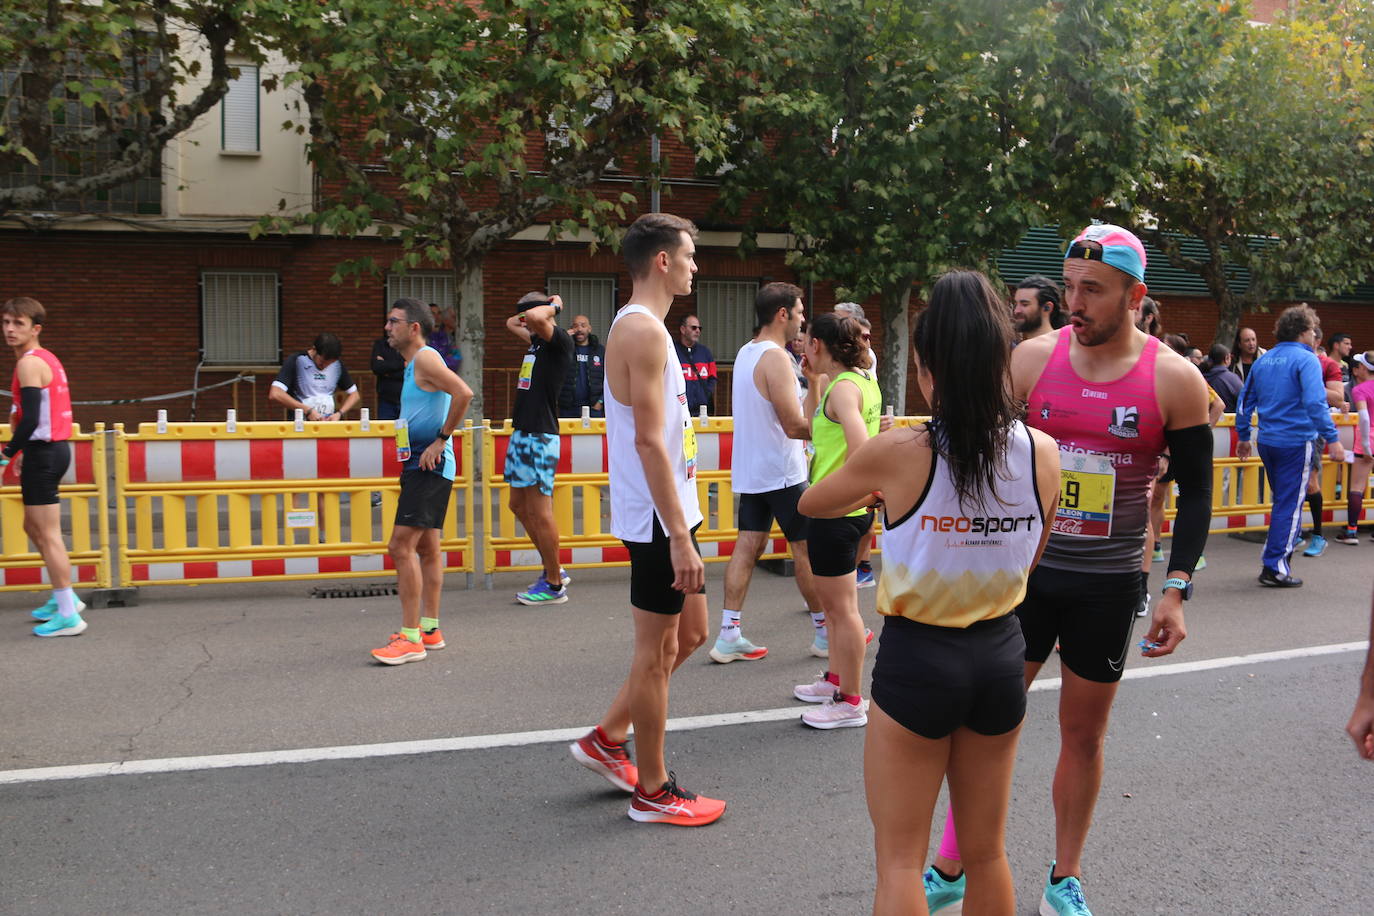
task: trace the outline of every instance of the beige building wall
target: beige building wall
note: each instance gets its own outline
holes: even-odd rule
[[[307,136],[283,129],[283,122],[304,120],[304,104],[298,89],[279,87],[271,92],[259,87],[258,102],[259,151],[224,150],[222,123],[224,102],[219,103],[167,149],[168,179],[164,186],[164,216],[174,219],[219,218],[254,218],[279,212],[279,204],[283,199],[292,213],[308,209],[311,203],[312,171],[306,159]],[[275,55],[260,68],[260,82],[276,75],[279,85],[291,66],[285,59]]]

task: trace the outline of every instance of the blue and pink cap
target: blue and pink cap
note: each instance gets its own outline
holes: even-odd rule
[[[1065,260],[1076,259],[1101,261],[1143,282],[1145,277],[1146,257],[1143,245],[1133,233],[1121,227],[1110,224],[1095,224],[1087,227],[1071,242],[1064,256]],[[1093,242],[1097,245],[1085,245],[1084,242]]]

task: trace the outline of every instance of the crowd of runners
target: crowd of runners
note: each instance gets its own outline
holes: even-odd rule
[[[812,618],[811,654],[826,660],[826,671],[792,690],[812,728],[866,727],[864,778],[876,838],[876,913],[1012,913],[1015,899],[1003,839],[1027,689],[1053,651],[1061,659],[1060,752],[1053,782],[1054,849],[1040,904],[1041,914],[1088,914],[1082,881],[1084,851],[1102,778],[1106,728],[1128,653],[1169,656],[1188,635],[1184,615],[1211,518],[1212,432],[1223,398],[1183,347],[1148,333],[1159,309],[1146,295],[1144,247],[1131,232],[1109,224],[1088,226],[1065,250],[1062,285],[1031,277],[1016,291],[1013,310],[982,273],[953,269],[934,282],[915,324],[912,358],[931,420],[911,429],[884,424],[868,327],[856,305],[807,317],[801,288],[783,282],[764,285],[755,299],[756,334],[735,357],[732,396],[736,448],[731,471],[740,535],[726,571],[720,624],[713,634],[696,531],[702,520],[696,476],[697,448],[681,353],[663,323],[675,298],[693,289],[696,228],[681,217],[652,212],[631,224],[621,246],[634,287],[595,354],[595,390],[579,380],[577,397],[594,397],[605,412],[613,534],[628,548],[633,652],[628,674],[598,723],[569,748],[575,760],[630,795],[628,815],[636,821],[686,826],[710,825],[724,814],[726,801],[688,791],[665,765],[664,740],[671,675],[704,643],[718,664],[761,659],[769,651],[746,638],[740,626],[752,572],[776,521],[790,546],[799,590]],[[428,342],[436,329],[431,308],[415,299],[399,299],[386,317],[386,341],[404,359],[396,449],[404,470],[390,549],[397,571],[403,625],[371,657],[389,666],[419,660],[445,644],[438,620],[443,567],[439,541],[455,471],[452,437],[473,394]],[[21,455],[26,530],[48,563],[53,599],[35,612],[38,636],[74,635],[84,630],[58,525],[57,485],[70,459],[71,402],[61,364],[38,344],[44,308],[29,298],[4,304],[4,330],[17,358],[13,434],[0,463]],[[1315,357],[1316,313],[1299,306],[1280,317],[1277,347],[1249,362],[1239,395],[1246,444],[1250,403],[1268,423],[1260,454],[1274,483],[1276,508],[1260,582],[1291,588],[1287,559],[1299,544],[1297,520],[1316,439],[1336,442]],[[566,602],[569,578],[560,565],[550,500],[558,454],[556,410],[567,372],[588,342],[557,327],[562,300],[532,292],[506,324],[530,346],[519,376],[515,426],[504,470],[513,508],[545,560],[541,576],[519,599],[528,604]],[[866,700],[862,668],[871,633],[859,617],[860,555],[880,512],[885,535],[876,603],[884,622]],[[1352,474],[1369,474],[1374,358],[1359,354],[1348,400],[1360,415]],[[1146,576],[1158,532],[1156,492],[1178,488],[1168,573],[1153,596]],[[1349,729],[1366,756],[1374,756],[1374,700],[1363,695]],[[926,868],[932,818],[942,784],[951,799],[938,852]],[[1143,638],[1133,645],[1136,616],[1150,616]]]

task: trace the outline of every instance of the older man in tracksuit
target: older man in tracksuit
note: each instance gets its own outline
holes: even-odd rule
[[[1289,562],[1301,523],[1301,509],[1314,439],[1319,437],[1329,444],[1332,459],[1343,462],[1344,452],[1328,408],[1321,367],[1313,350],[1319,320],[1312,308],[1303,305],[1286,308],[1275,325],[1276,346],[1256,359],[1246,377],[1236,412],[1237,457],[1244,459],[1251,457],[1251,414],[1257,411],[1261,428],[1258,452],[1269,480],[1272,508],[1259,582],[1269,587],[1301,587],[1302,580],[1292,575]]]

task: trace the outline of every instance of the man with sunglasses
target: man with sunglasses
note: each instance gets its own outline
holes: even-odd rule
[[[711,409],[717,378],[717,366],[712,352],[700,342],[702,326],[697,314],[688,314],[681,320],[678,339],[674,343],[686,386],[687,407],[693,419],[699,415],[701,407]]]

